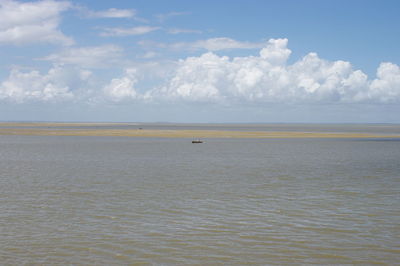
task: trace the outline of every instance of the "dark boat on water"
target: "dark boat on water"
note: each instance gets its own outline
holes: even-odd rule
[[[192,140],[193,145],[194,144],[203,143],[203,141],[198,139],[196,140]]]

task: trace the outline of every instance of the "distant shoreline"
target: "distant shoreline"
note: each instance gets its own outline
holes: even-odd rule
[[[198,129],[194,130],[182,129],[144,129],[138,128],[136,129],[90,128],[90,126],[134,125],[141,125],[134,123],[13,123],[0,123],[0,135],[20,135],[43,136],[113,136],[134,137],[177,138],[194,138],[198,139],[225,138],[254,138],[258,139],[269,138],[400,138],[400,134],[355,133],[351,132],[303,132],[281,131],[258,131],[218,130]],[[67,128],[67,127],[79,126],[84,128]]]

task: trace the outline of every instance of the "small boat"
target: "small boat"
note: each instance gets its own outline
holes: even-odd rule
[[[198,139],[196,140],[192,140],[193,145],[194,144],[203,143],[203,141]]]

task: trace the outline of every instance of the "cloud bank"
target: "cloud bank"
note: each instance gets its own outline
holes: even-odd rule
[[[400,103],[400,69],[398,65],[388,62],[381,63],[377,69],[376,78],[371,79],[360,70],[354,69],[350,62],[324,60],[315,53],[310,53],[292,64],[287,63],[291,54],[287,39],[270,39],[256,56],[229,57],[217,55],[213,52],[207,52],[199,56],[189,57],[169,64],[168,75],[162,78],[160,85],[144,87],[142,80],[146,73],[160,71],[156,69],[150,70],[148,65],[136,64],[126,68],[121,76],[109,80],[92,93],[96,97],[115,102],[126,101],[188,102],[205,102],[217,104],[263,104],[274,103],[311,104],[332,103],[337,104],[372,103],[378,104],[387,103]],[[80,83],[79,88],[89,87],[89,77],[96,74],[82,68],[92,69],[118,54],[118,58],[123,56],[121,49],[116,46],[106,45],[105,46],[67,49],[63,52],[51,55],[47,58],[56,65],[45,74],[41,74],[37,71],[24,72],[13,69],[8,78],[0,84],[0,99],[19,102],[30,100],[39,100],[48,101],[62,99],[78,99],[74,84]],[[66,76],[60,65],[74,64],[75,74]]]
[[[198,57],[190,57],[179,61],[175,74],[164,87],[154,90],[153,97],[173,99],[179,99],[187,101],[224,102],[267,102],[290,103],[321,103],[400,102],[400,70],[398,65],[389,62],[381,63],[377,70],[377,79],[369,80],[366,74],[359,70],[354,70],[349,62],[339,60],[333,62],[322,59],[315,53],[310,53],[291,65],[286,64],[291,52],[287,47],[288,39],[270,39],[265,47],[261,49],[258,56],[239,57],[231,58],[224,56],[219,56],[211,52],[206,53]]]

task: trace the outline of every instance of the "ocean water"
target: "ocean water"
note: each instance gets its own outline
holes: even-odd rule
[[[0,136],[0,262],[5,265],[242,265],[354,264],[365,265],[394,265],[400,261],[400,139],[208,139],[202,144],[192,144],[190,139],[106,137],[16,136]]]

